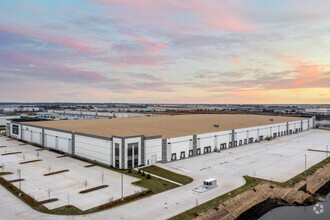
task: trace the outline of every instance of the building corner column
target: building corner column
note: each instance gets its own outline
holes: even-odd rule
[[[231,140],[232,144],[231,147],[232,147],[236,146],[234,145],[235,139],[235,131],[233,128],[232,132],[232,136]]]
[[[141,136],[141,157],[140,162],[141,160],[141,165],[145,165],[145,137],[143,136]]]
[[[125,163],[126,165],[125,160],[126,156],[125,147],[125,139],[123,136],[121,139],[121,154],[122,152],[121,156],[121,160],[120,167],[121,169],[125,169]]]
[[[166,139],[162,139],[162,162],[167,162],[167,139],[165,138]]]
[[[73,155],[75,155],[75,134],[76,133],[72,132],[72,142],[71,146],[72,144],[71,148],[72,146],[71,153]]]
[[[196,156],[197,154],[197,135],[193,135],[192,143],[193,147],[193,156]]]

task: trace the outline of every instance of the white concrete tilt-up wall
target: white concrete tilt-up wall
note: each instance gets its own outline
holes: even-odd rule
[[[313,126],[313,118],[309,118],[309,125],[311,129]]]
[[[207,147],[211,147],[211,153],[216,148],[217,144],[217,139],[215,135],[215,132],[211,133],[206,133],[197,135],[197,148],[200,148],[200,151],[202,155],[204,152],[204,148]]]
[[[145,142],[145,165],[150,164],[150,165],[162,160],[162,139],[160,138],[156,138],[158,139],[146,139]]]
[[[231,142],[231,138],[232,138],[231,134],[231,130],[226,131],[216,132],[216,135],[215,133],[217,139],[218,149],[219,149],[221,144],[225,144],[226,147],[224,148],[229,148],[229,142]]]
[[[72,134],[71,132],[57,131],[44,128],[44,146],[50,148],[67,153],[72,154]]]
[[[112,153],[112,141],[109,139],[98,138],[96,137],[85,136],[81,134],[75,134],[75,155],[84,158],[101,163],[108,165],[112,165],[113,158]]]
[[[189,156],[189,150],[193,148],[192,144],[192,140],[193,136],[192,135],[190,136],[185,136],[181,137],[169,138],[167,140],[167,161],[171,161],[172,154],[176,153],[176,159],[180,159],[181,152],[184,152],[186,158],[187,157]]]
[[[286,123],[280,123],[279,125],[280,131],[279,131],[281,136],[283,136],[284,135],[286,131],[287,125]]]
[[[308,130],[308,120],[303,120],[303,130]]]
[[[29,126],[25,125],[22,125],[22,140],[29,142],[34,143],[41,145],[42,145],[42,128]]]
[[[216,132],[200,134],[197,135],[197,148],[201,148],[200,149],[201,154],[204,154],[204,148],[207,147],[211,147],[211,152],[215,150],[213,149],[220,149],[220,145],[222,144],[226,144],[226,148],[228,148],[229,144],[229,143],[231,140],[231,131],[223,131],[221,132]]]

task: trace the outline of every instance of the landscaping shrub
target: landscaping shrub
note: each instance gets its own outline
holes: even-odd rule
[[[145,176],[145,172],[143,170],[142,175],[143,176]]]
[[[151,179],[151,176],[148,172],[147,179]]]

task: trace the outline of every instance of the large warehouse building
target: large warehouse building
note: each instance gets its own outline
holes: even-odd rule
[[[284,117],[272,116],[248,115],[202,114],[196,115],[187,115],[152,117],[124,118],[81,120],[48,121],[28,122],[14,119],[7,124],[7,135],[18,139],[89,160],[123,169],[162,162],[167,162],[204,154],[215,151],[247,144],[307,130],[315,126],[315,118]]]

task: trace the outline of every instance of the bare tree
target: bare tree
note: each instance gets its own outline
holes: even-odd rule
[[[48,190],[48,196],[50,200],[50,196],[52,191],[49,187]]]
[[[104,172],[102,171],[101,176],[102,186],[104,183]]]
[[[85,189],[87,189],[88,184],[87,180],[85,180],[84,185],[85,185]]]

